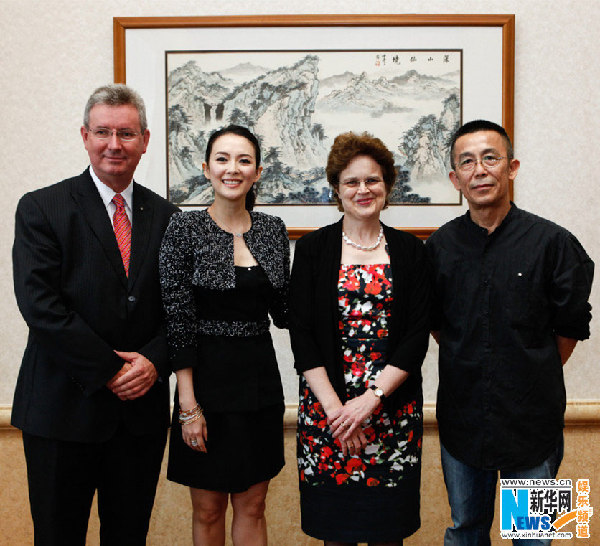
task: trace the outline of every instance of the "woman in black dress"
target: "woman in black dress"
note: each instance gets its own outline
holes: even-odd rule
[[[193,510],[193,545],[223,545],[225,541],[225,513],[230,498],[233,509],[232,539],[235,545],[263,545],[267,543],[266,521],[264,516],[265,502],[269,481],[283,468],[283,391],[269,329],[269,313],[278,327],[287,328],[287,295],[289,275],[289,245],[286,228],[279,218],[252,211],[255,198],[254,186],[261,175],[259,144],[255,136],[243,127],[230,126],[212,134],[208,142],[203,170],[214,190],[214,202],[205,210],[174,214],[163,240],[160,257],[161,286],[166,310],[170,358],[177,377],[177,389],[171,433],[167,478],[190,487]]]
[[[366,134],[345,133],[336,138],[328,158],[327,177],[344,217],[338,222],[308,234],[297,241],[290,290],[290,333],[297,371],[301,376],[297,450],[301,498],[302,529],[309,535],[324,540],[326,545],[375,544],[398,545],[420,527],[419,501],[422,424],[422,383],[420,369],[427,349],[429,332],[430,279],[423,245],[416,237],[381,224],[379,216],[387,201],[396,176],[393,156],[381,141]]]

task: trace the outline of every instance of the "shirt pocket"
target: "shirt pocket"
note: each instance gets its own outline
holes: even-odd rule
[[[534,268],[514,267],[509,266],[505,309],[510,326],[519,331],[525,346],[535,346],[543,341],[543,333],[547,326],[549,319],[549,303],[544,288],[543,280]]]

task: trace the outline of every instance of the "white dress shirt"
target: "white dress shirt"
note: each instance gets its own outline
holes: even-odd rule
[[[116,210],[116,205],[111,201],[116,193],[98,178],[91,165],[90,165],[89,169],[92,178],[98,190],[102,200],[107,210],[112,225],[113,222],[113,216]],[[125,203],[125,211],[132,225],[133,188],[133,184],[130,182],[126,189],[121,192]]]

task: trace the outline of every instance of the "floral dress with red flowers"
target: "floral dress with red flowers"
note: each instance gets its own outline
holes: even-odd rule
[[[407,486],[414,490],[409,495],[418,494],[422,437],[422,407],[417,400],[408,399],[390,415],[381,403],[362,426],[369,445],[358,455],[343,455],[339,439],[333,439],[329,431],[325,411],[301,375],[297,447],[297,454],[301,488],[306,491],[328,490],[328,504],[320,508],[321,513],[337,501],[336,497],[347,499],[357,494],[357,502],[361,502],[366,488],[371,493],[385,489],[387,501],[398,490]],[[390,264],[340,265],[338,285],[339,327],[342,345],[344,375],[348,400],[361,395],[378,376],[386,365],[387,336],[392,299],[392,277]],[[380,511],[376,502],[366,503],[365,510]],[[318,532],[309,532],[314,537],[335,540],[335,536],[320,537]],[[303,529],[305,507],[303,502]]]

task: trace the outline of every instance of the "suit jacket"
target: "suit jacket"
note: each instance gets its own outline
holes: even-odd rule
[[[342,220],[303,236],[296,244],[290,284],[290,335],[297,373],[324,365],[331,383],[343,403],[346,398],[346,390],[344,381],[339,326],[340,319],[337,287],[342,248]],[[386,408],[395,408],[414,395],[418,401],[422,400],[420,369],[428,347],[429,331],[429,316],[431,301],[431,277],[423,243],[412,235],[383,225],[389,252],[392,274],[393,299],[389,327],[388,363],[409,372],[410,376],[386,401]]]
[[[131,256],[129,274],[127,278],[109,216],[88,170],[81,175],[24,195],[18,204],[13,252],[14,285],[18,306],[29,327],[29,334],[13,401],[12,424],[28,433],[53,439],[86,442],[104,441],[112,436],[120,424],[135,434],[153,433],[169,425],[169,406],[167,349],[163,318],[158,270],[158,250],[170,216],[177,208],[156,194],[134,182]],[[122,367],[123,361],[114,353],[114,349],[139,352],[155,364],[160,378],[145,395],[135,400],[121,401],[105,385]]]

